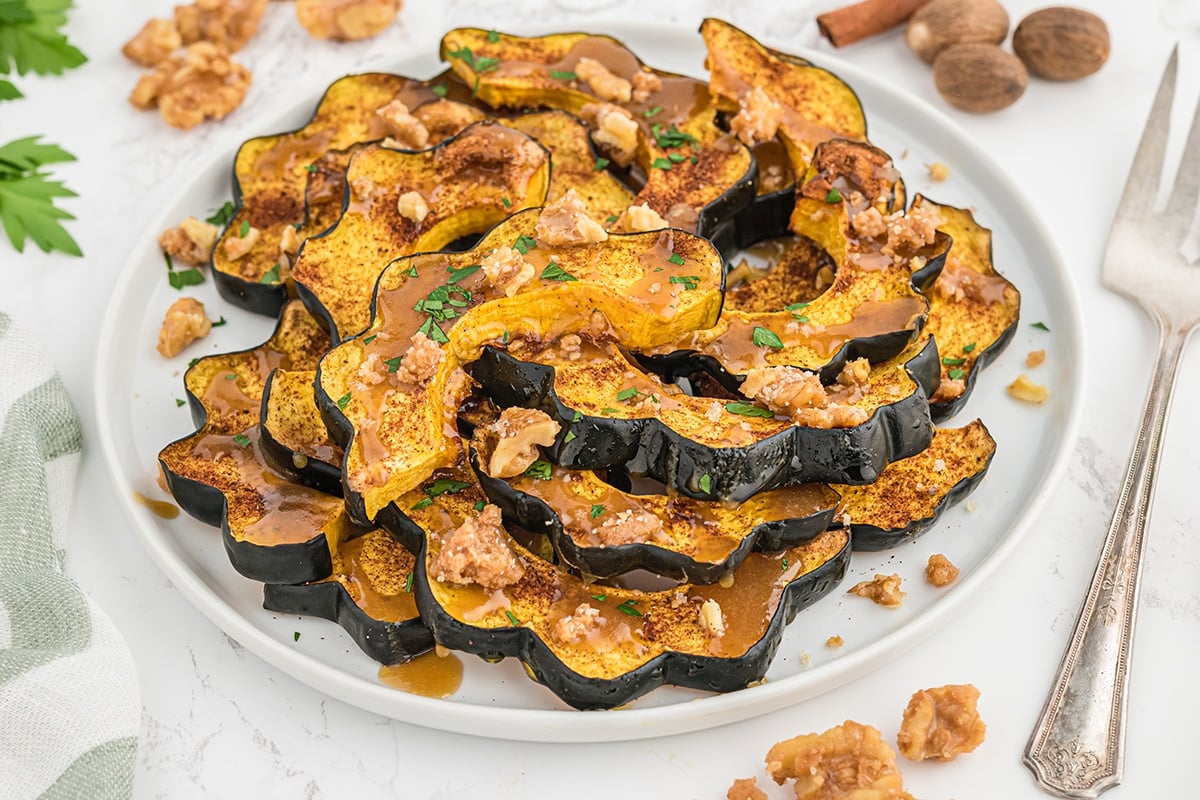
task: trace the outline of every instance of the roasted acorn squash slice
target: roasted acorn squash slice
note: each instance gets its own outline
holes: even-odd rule
[[[341,543],[332,559],[332,571],[328,578],[298,585],[268,584],[264,586],[264,607],[271,611],[320,617],[338,623],[368,656],[383,664],[401,663],[431,649],[434,644],[432,634],[420,620],[412,588],[415,557],[386,531],[376,529]]]
[[[323,358],[318,372],[318,404],[334,436],[346,449],[344,477],[352,510],[361,521],[371,520],[381,507],[419,483],[448,456],[445,418],[460,402],[444,400],[449,380],[459,365],[475,359],[484,344],[524,335],[552,337],[594,324],[593,315],[632,347],[647,347],[690,329],[711,325],[720,311],[723,273],[721,258],[706,240],[675,230],[612,236],[592,245],[549,247],[536,240],[537,210],[514,215],[488,233],[473,249],[462,253],[423,254],[396,261],[383,272],[376,289],[372,324],[362,335],[340,345]],[[520,245],[534,277],[510,297],[487,280],[480,264],[500,246]],[[446,345],[435,375],[424,386],[400,385],[398,369],[413,337],[419,333]],[[363,421],[372,430],[363,442]],[[358,440],[348,445],[352,432]]]
[[[185,374],[185,383],[199,431],[167,445],[158,456],[169,489],[184,510],[206,524],[221,526],[225,548],[233,566],[244,576],[260,581],[295,583],[326,577],[331,567],[330,549],[357,531],[348,519],[341,499],[295,483],[266,464],[261,447],[259,420],[263,389],[273,369],[312,369],[329,339],[297,300],[284,306],[277,329],[266,343],[250,350],[202,358]]]
[[[971,211],[938,204],[918,195],[913,205],[936,215],[940,229],[952,236],[954,243],[941,274],[927,293],[931,301],[927,327],[936,338],[942,357],[942,380],[938,392],[931,397],[931,413],[936,421],[948,419],[962,408],[974,386],[977,373],[994,359],[1010,342],[1015,332],[1020,312],[1020,294],[1016,287],[995,270],[992,259],[991,231],[976,222]]]
[[[835,486],[842,496],[839,518],[848,518],[853,549],[865,551],[883,550],[913,540],[931,528],[946,509],[969,495],[984,477],[997,446],[983,423],[976,420],[961,428],[936,430],[929,448],[916,455],[889,465],[875,483],[865,486]]]
[[[305,241],[292,273],[301,297],[331,332],[335,341],[363,330],[370,321],[370,295],[381,270],[393,259],[416,252],[438,250],[465,235],[483,232],[517,210],[543,204],[549,182],[551,160],[546,150],[525,134],[491,121],[473,124],[454,137],[425,152],[396,151],[376,144],[357,150],[347,170],[349,193],[341,220],[325,235]],[[426,205],[426,215],[417,220],[401,212],[401,197],[417,191]]]
[[[269,378],[263,395],[261,425],[261,450],[269,466],[294,480],[333,495],[341,495],[341,465],[344,455],[342,448],[332,441],[316,405],[314,392],[315,370],[292,370],[276,369]]]
[[[441,43],[441,54],[465,83],[475,86],[479,99],[497,108],[552,107],[580,114],[588,104],[613,103],[623,109],[638,126],[637,171],[644,183],[633,203],[646,203],[675,227],[710,237],[753,199],[756,189],[756,172],[753,157],[745,147],[715,125],[716,109],[702,80],[649,69],[625,46],[611,37],[577,33],[565,33],[533,38],[513,36],[472,28],[448,31]],[[584,57],[598,63],[624,85],[624,94],[593,85],[576,73]],[[636,75],[654,81],[642,92],[632,86]]]
[[[346,150],[355,144],[382,139],[388,134],[376,111],[397,97],[411,108],[440,98],[432,87],[443,86],[447,96],[459,101],[470,101],[470,92],[454,77],[447,73],[428,81],[381,73],[369,73],[343,77],[328,87],[308,124],[293,132],[251,139],[242,145],[233,161],[235,211],[212,253],[213,278],[224,299],[253,312],[275,316],[287,298],[286,283],[276,276],[286,272],[287,258],[280,246],[286,227],[294,227],[301,239],[321,231],[320,221],[307,225],[306,190],[312,166],[330,151]],[[226,249],[226,241],[242,237],[254,229],[255,242],[244,255],[232,259]]]
[[[809,539],[829,526],[839,497],[825,484],[803,484],[762,492],[733,507],[717,502],[705,502],[679,495],[635,494],[621,490],[588,470],[568,470],[540,460],[524,474],[510,478],[492,478],[479,468],[480,459],[488,459],[492,446],[479,429],[469,457],[483,490],[504,515],[526,530],[544,532],[562,563],[585,575],[606,579],[639,569],[693,583],[714,583],[741,563],[751,551],[777,552]],[[623,526],[659,527],[635,540],[621,541]]]

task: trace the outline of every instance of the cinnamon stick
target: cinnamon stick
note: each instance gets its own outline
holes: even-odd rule
[[[915,10],[930,0],[861,0],[863,1],[817,16],[817,22],[821,33],[836,47],[842,47],[891,29],[905,22]]]

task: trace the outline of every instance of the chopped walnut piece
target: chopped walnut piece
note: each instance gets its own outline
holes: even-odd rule
[[[122,53],[132,61],[143,66],[152,67],[165,59],[182,46],[183,41],[174,20],[158,19],[150,19],[138,33],[123,46]]]
[[[189,129],[208,119],[223,119],[243,101],[251,80],[250,72],[244,67],[232,61],[222,48],[207,42],[191,44],[182,54],[173,55],[159,63],[153,72],[143,75],[130,97],[130,102],[138,108],[149,109],[157,106],[164,120],[176,128]]]
[[[301,244],[301,241],[296,229],[293,225],[285,225],[280,237],[280,252],[286,256],[293,257],[297,254]]]
[[[887,221],[877,208],[871,206],[854,214],[851,218],[851,225],[855,233],[862,237],[874,239],[883,237],[887,232]]]
[[[959,570],[944,554],[936,553],[929,556],[925,572],[926,582],[935,587],[941,588],[956,580],[959,574]]]
[[[581,603],[573,613],[559,619],[553,629],[553,635],[560,643],[573,645],[578,644],[584,640],[592,633],[600,629],[608,621],[601,614],[600,610],[586,603]]]
[[[1046,351],[1043,349],[1028,352],[1026,359],[1026,364],[1027,368],[1035,368],[1045,362],[1046,356]]]
[[[603,100],[614,102],[627,102],[631,99],[632,87],[631,82],[615,74],[599,61],[587,57],[579,58],[574,70],[579,79],[587,83],[594,94]]]
[[[966,388],[965,379],[960,378],[956,379],[943,378],[940,382],[938,388],[931,399],[931,402],[944,402],[956,399],[964,394]]]
[[[187,217],[177,227],[166,230],[159,237],[159,245],[174,261],[191,266],[198,266],[207,263],[218,235],[218,230],[215,226],[192,217]]]
[[[784,108],[761,87],[756,86],[739,99],[740,110],[730,121],[730,131],[747,146],[753,146],[774,138],[783,119]]]
[[[417,191],[409,191],[400,195],[397,202],[397,209],[402,217],[419,224],[430,214],[430,207],[422,194]]]
[[[520,475],[539,458],[538,446],[552,445],[561,429],[559,423],[540,410],[517,407],[509,407],[504,410],[496,421],[487,426],[488,430],[495,432],[498,438],[485,470],[490,477],[505,478]]]
[[[633,233],[660,230],[670,226],[667,221],[646,203],[631,205],[625,210],[613,226],[614,231]]]
[[[947,179],[950,173],[949,167],[945,164],[941,162],[933,162],[926,165],[930,179],[935,182],[941,182]]]
[[[431,380],[445,356],[445,352],[439,344],[419,331],[410,338],[411,345],[404,355],[395,375],[400,382],[423,386]]]
[[[391,25],[401,7],[401,0],[296,0],[296,14],[302,26],[315,38],[347,41],[374,37]]]
[[[762,401],[770,410],[790,417],[800,410],[826,407],[829,402],[825,389],[816,373],[789,366],[769,366],[750,369],[740,389],[748,398]]]
[[[474,583],[489,589],[500,589],[518,582],[524,574],[524,565],[512,549],[502,525],[502,513],[498,506],[487,504],[479,516],[468,520],[444,538],[439,551],[429,567],[430,573],[437,581],[464,585]]]
[[[587,103],[580,109],[580,116],[593,127],[593,139],[619,166],[627,166],[633,159],[636,154],[638,145],[638,124],[627,109],[608,103]]]
[[[455,135],[472,123],[487,118],[483,112],[464,103],[445,99],[425,103],[413,109],[411,113],[425,128],[431,141],[440,141]]]
[[[481,263],[483,272],[490,283],[510,297],[515,294],[534,277],[536,271],[534,266],[517,250],[505,245],[501,245],[491,252]]]
[[[1009,395],[1018,400],[1033,404],[1042,404],[1048,399],[1049,391],[1047,387],[1033,383],[1025,374],[1020,374],[1013,382],[1006,387]]]
[[[588,215],[587,207],[573,188],[556,200],[546,205],[539,216],[536,226],[537,240],[550,247],[590,244],[604,241],[608,238],[607,231]]]
[[[724,407],[721,402],[714,400],[709,405],[705,412],[705,417],[711,422],[715,423],[719,421],[724,410]]]
[[[227,257],[232,260],[237,260],[243,257],[253,249],[261,237],[261,232],[258,228],[251,226],[246,229],[245,235],[230,235],[225,238],[222,245]]]
[[[398,97],[376,110],[376,114],[383,122],[390,136],[398,142],[402,148],[417,150],[425,148],[429,141],[429,131],[421,121],[410,113],[408,108]]]
[[[850,588],[847,593],[867,598],[879,605],[890,608],[895,608],[900,606],[906,593],[900,590],[901,580],[899,574],[886,575],[876,574],[872,580],[861,582]]]
[[[701,627],[707,631],[714,639],[720,639],[726,633],[726,625],[724,615],[720,606],[716,600],[708,598],[699,606],[698,617]]]
[[[907,214],[898,211],[888,216],[888,241],[884,252],[890,254],[901,248],[915,250],[932,243],[935,239],[939,218],[925,208],[918,206],[910,209]]]
[[[662,89],[662,82],[660,77],[654,73],[639,69],[631,78],[632,92],[632,101],[639,103],[647,102],[651,94]]]
[[[615,514],[608,515],[600,525],[595,527],[593,531],[605,546],[615,546],[632,543],[643,543],[663,535],[662,521],[656,516],[648,512],[642,511],[623,510]]]
[[[913,694],[904,712],[903,719],[897,738],[898,749],[905,757],[915,761],[930,759],[949,761],[961,754],[971,752],[983,742],[987,727],[981,719],[977,709],[979,690],[971,684],[951,685],[919,691]]]
[[[830,635],[826,641],[825,646],[830,649],[834,649],[841,648],[844,644],[844,639],[839,635]]]
[[[175,23],[184,45],[205,41],[221,47],[230,53],[238,51],[254,36],[259,27],[267,5],[267,0],[197,0],[192,5],[175,6]]]
[[[871,367],[869,360],[865,358],[858,358],[846,362],[837,379],[837,384],[850,388],[856,388],[861,391],[869,387]]]
[[[727,800],[768,800],[768,796],[763,790],[758,787],[756,779],[752,778],[736,779],[727,792],[726,796]]]
[[[157,350],[163,357],[170,358],[176,356],[191,343],[206,336],[210,332],[212,325],[206,316],[203,304],[192,297],[182,297],[175,301],[166,312],[158,337]]]
[[[877,729],[848,720],[820,734],[807,734],[776,743],[766,757],[768,774],[780,785],[791,778],[797,800],[912,800],[912,796],[904,790],[902,777],[896,767],[894,751],[885,743]]]
[[[577,360],[581,357],[582,345],[582,338],[575,334],[566,334],[559,341],[559,348],[564,355],[571,360]]]
[[[356,377],[366,386],[377,385],[387,380],[388,368],[384,360],[380,358],[379,353],[370,353],[359,366]]]

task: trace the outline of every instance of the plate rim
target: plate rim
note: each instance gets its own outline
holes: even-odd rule
[[[709,695],[668,705],[606,712],[603,716],[571,710],[501,708],[410,695],[342,672],[263,633],[182,561],[167,539],[146,523],[147,517],[126,489],[131,479],[122,465],[114,436],[108,370],[125,298],[140,271],[137,260],[128,260],[115,281],[99,336],[92,382],[98,434],[105,466],[126,516],[150,558],[198,612],[261,659],[317,691],[368,711],[425,727],[478,736],[540,742],[596,742],[637,740],[708,729],[755,717],[830,691],[882,666],[887,658],[916,646],[961,609],[1025,540],[1038,514],[1065,473],[1082,423],[1087,364],[1080,298],[1058,244],[1020,186],[1000,166],[961,126],[928,102],[835,55],[823,51],[781,43],[768,36],[759,41],[808,59],[844,79],[858,96],[860,86],[903,107],[935,126],[974,162],[976,174],[1014,200],[1013,211],[1035,235],[1052,262],[1044,266],[1059,285],[1063,305],[1057,309],[1056,331],[1068,333],[1073,360],[1066,389],[1069,393],[1061,440],[1041,483],[987,555],[955,588],[898,628],[862,648],[805,672],[728,694]],[[268,108],[212,143],[212,156],[194,168],[205,173],[240,145],[240,131],[269,129],[255,121],[279,120],[311,106],[320,93],[320,88],[293,104]],[[588,20],[588,31],[632,39],[652,36],[681,41],[684,34],[696,36],[690,46],[702,45],[697,34],[682,24],[633,24],[615,19]],[[377,59],[359,70],[394,70],[421,57]],[[129,252],[139,253],[154,245],[157,227],[149,225]],[[527,36],[567,31],[569,24],[529,24]],[[194,181],[182,185],[162,209],[178,207],[195,186]],[[405,714],[396,714],[398,698]]]

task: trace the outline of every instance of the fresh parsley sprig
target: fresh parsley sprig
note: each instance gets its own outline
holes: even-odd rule
[[[53,204],[56,199],[74,197],[75,193],[45,171],[44,167],[50,164],[74,161],[74,156],[56,145],[43,143],[38,136],[15,140],[0,147],[0,221],[13,247],[23,253],[26,240],[32,240],[44,253],[56,250],[75,256],[82,255],[79,246],[62,225],[60,221],[74,219],[73,215]],[[0,0],[0,9],[5,4]]]

